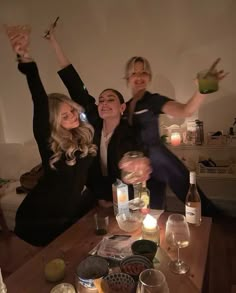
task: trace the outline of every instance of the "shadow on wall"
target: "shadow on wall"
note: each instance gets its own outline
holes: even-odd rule
[[[168,80],[165,76],[158,74],[154,74],[150,87],[151,91],[157,93],[161,94],[173,99],[176,99],[175,94],[176,96],[175,88],[169,79]]]
[[[175,88],[169,79],[168,79],[164,76],[159,74],[155,74],[153,77],[152,83],[150,87],[150,90],[154,93],[158,93],[162,95],[166,96],[175,100],[176,98],[176,93]],[[160,126],[162,125],[169,126],[174,124],[181,125],[184,123],[185,119],[186,118],[176,118],[163,114],[164,115],[160,115],[159,122],[160,120]]]
[[[229,128],[232,127],[233,121],[234,123],[234,118],[236,118],[236,97],[232,95],[228,95],[215,100],[212,96],[212,102],[211,100],[211,96],[209,96],[207,103],[206,103],[200,108],[199,113],[199,119],[203,121],[204,123],[204,127],[206,131],[211,131],[215,132],[219,130],[223,130],[225,135],[229,132]]]

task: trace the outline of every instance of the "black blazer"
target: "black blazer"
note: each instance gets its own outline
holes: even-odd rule
[[[133,150],[140,149],[136,140],[133,128],[129,126],[127,120],[121,120],[119,125],[115,129],[108,146],[107,161],[108,176],[103,177],[100,164],[100,149],[101,135],[103,124],[103,120],[99,117],[95,98],[90,96],[80,77],[72,65],[70,65],[59,71],[58,74],[67,88],[70,95],[74,100],[84,108],[89,122],[93,125],[95,131],[94,138],[94,143],[97,145],[98,149],[97,155],[92,164],[89,173],[87,185],[91,191],[95,194],[98,199],[112,200],[112,185],[116,180],[117,178],[121,178],[121,173],[118,164],[124,153]]]

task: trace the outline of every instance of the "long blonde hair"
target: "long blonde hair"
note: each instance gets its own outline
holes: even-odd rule
[[[76,157],[75,155],[76,151],[81,151],[80,157],[86,157],[87,155],[96,156],[97,147],[93,143],[94,128],[87,122],[80,119],[80,114],[83,110],[81,106],[68,97],[62,94],[57,93],[53,93],[48,95],[49,101],[50,122],[51,130],[51,135],[49,143],[52,151],[54,153],[50,159],[50,164],[51,168],[55,169],[55,164],[65,153],[66,163],[71,166],[75,165],[76,161]],[[70,130],[66,129],[61,126],[61,121],[60,108],[62,103],[66,103],[76,110],[78,113],[80,123],[78,127]]]

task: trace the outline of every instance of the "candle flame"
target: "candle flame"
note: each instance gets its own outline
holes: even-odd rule
[[[157,219],[152,216],[149,214],[148,213],[143,221],[143,224],[145,228],[149,229],[153,229],[157,227]]]

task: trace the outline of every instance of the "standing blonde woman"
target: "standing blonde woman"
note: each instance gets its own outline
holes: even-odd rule
[[[150,64],[146,58],[140,56],[136,56],[129,59],[125,68],[125,78],[130,89],[133,97],[127,104],[126,116],[129,122],[136,130],[137,135],[142,143],[151,161],[153,171],[152,175],[153,191],[151,186],[151,191],[159,195],[156,199],[161,198],[160,187],[162,191],[162,201],[165,202],[165,191],[163,188],[163,183],[168,185],[181,201],[184,202],[188,190],[189,182],[189,172],[185,165],[164,145],[160,137],[158,116],[163,113],[176,117],[189,117],[197,110],[208,95],[202,94],[197,90],[189,100],[184,104],[157,93],[150,93],[147,89],[152,77],[152,73]],[[201,190],[198,190],[201,196],[203,215],[214,215],[217,211],[213,204],[207,198]],[[217,59],[211,68],[219,81],[226,76],[223,70],[217,71],[215,68],[220,59]]]
[[[20,238],[33,245],[38,246],[42,246],[46,245],[69,227],[89,210],[93,204],[93,199],[83,192],[87,179],[88,170],[96,153],[96,147],[93,143],[93,127],[88,123],[82,120],[80,117],[83,110],[78,104],[63,94],[56,93],[47,95],[41,81],[36,63],[31,58],[29,54],[29,33],[23,32],[19,27],[14,30],[8,28],[7,32],[12,46],[19,59],[18,70],[26,76],[27,81],[32,97],[34,107],[33,114],[33,128],[34,136],[37,142],[44,170],[44,175],[36,186],[26,197],[20,206],[17,210],[15,232]]]

